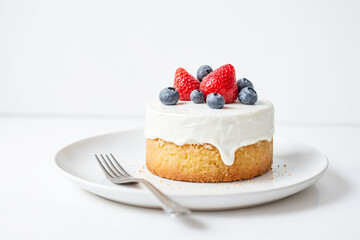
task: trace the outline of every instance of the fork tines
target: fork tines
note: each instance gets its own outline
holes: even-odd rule
[[[97,154],[95,154],[95,156],[101,167],[105,175],[108,179],[112,179],[118,177],[131,177],[131,175],[126,172],[123,168],[118,162],[112,154],[110,152],[111,159],[106,153],[104,158],[103,154],[100,154],[101,159],[99,158]]]

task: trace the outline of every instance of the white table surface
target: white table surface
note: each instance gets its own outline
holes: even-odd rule
[[[314,185],[304,191],[280,201],[258,207],[228,211],[208,212],[194,212],[191,218],[171,219],[159,210],[140,208],[109,201],[82,190],[61,176],[56,170],[53,157],[58,149],[74,141],[94,135],[143,126],[143,118],[56,117],[4,116],[0,117],[0,143],[1,155],[0,178],[0,239],[127,239],[250,239],[340,239],[355,239],[360,233],[358,219],[360,212],[360,164],[359,149],[360,125],[303,125],[276,123],[276,134],[283,137],[300,139],[323,150],[329,158],[330,166],[324,177]]]

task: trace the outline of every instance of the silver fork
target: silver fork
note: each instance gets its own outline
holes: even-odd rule
[[[101,153],[100,155],[102,162],[99,157],[95,153],[95,156],[103,171],[105,175],[112,183],[117,184],[137,183],[141,183],[145,185],[159,200],[162,208],[166,213],[174,216],[179,215],[186,215],[192,213],[189,209],[184,207],[172,200],[164,194],[148,181],[142,178],[137,178],[132,176],[124,170],[112,154],[110,153],[111,159],[106,153],[104,157]]]

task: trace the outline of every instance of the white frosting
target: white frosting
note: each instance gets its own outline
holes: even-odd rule
[[[254,105],[245,105],[238,102],[227,104],[221,109],[211,109],[205,103],[201,104],[195,104],[190,101],[179,102],[175,105],[169,106],[164,105],[158,100],[148,103],[146,112],[145,133],[145,138],[154,139],[158,138],[173,143],[180,146],[186,144],[201,144],[208,143],[213,145],[219,150],[223,162],[227,165],[233,165],[235,151],[240,147],[256,143],[261,140],[271,141],[274,131],[274,109],[272,103],[266,100],[260,100]]]

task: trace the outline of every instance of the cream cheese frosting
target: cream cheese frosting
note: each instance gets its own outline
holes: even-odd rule
[[[187,144],[202,144],[209,143],[216,147],[219,151],[223,162],[227,165],[233,165],[236,150],[241,147],[253,144],[261,140],[271,141],[274,131],[274,109],[272,103],[267,100],[260,100],[254,105],[245,105],[238,102],[227,104],[221,109],[211,109],[205,103],[201,104],[195,104],[190,101],[181,101],[174,105],[168,106],[162,104],[159,100],[155,100],[148,103],[146,111],[145,132],[145,138],[154,139],[158,138],[175,144],[180,146]]]

